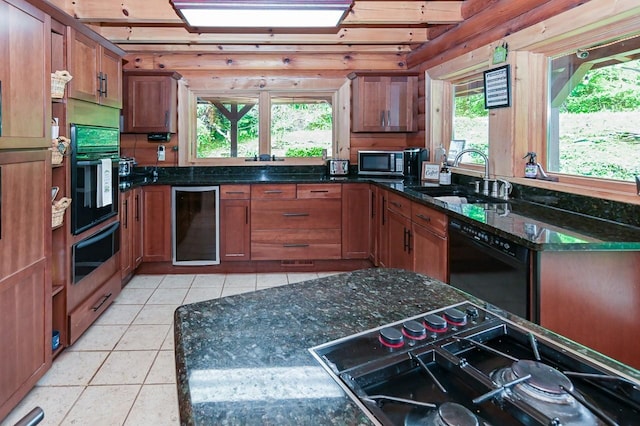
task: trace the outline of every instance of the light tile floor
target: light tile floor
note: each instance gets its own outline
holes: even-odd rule
[[[174,357],[173,312],[180,305],[288,284],[333,274],[329,273],[260,273],[256,274],[158,275],[138,275],[133,278],[114,302],[74,345],[70,346],[54,360],[53,366],[16,408],[1,422],[0,426],[10,426],[36,406],[42,407],[46,417],[40,425],[118,425],[155,426],[179,424]]]

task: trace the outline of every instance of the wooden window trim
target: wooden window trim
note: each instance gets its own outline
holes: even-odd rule
[[[427,82],[431,88],[446,86],[478,72],[499,65],[490,65],[489,61],[496,46],[506,43],[510,46],[509,63],[514,63],[513,56],[522,53],[526,55],[543,55],[548,58],[561,55],[585,46],[637,33],[640,26],[640,6],[632,0],[624,0],[616,3],[615,9],[609,0],[592,0],[587,3],[478,49],[426,70]],[[636,193],[635,183],[547,172],[551,176],[559,178],[558,182],[521,178],[523,165],[518,148],[525,147],[539,153],[540,164],[546,164],[546,137],[541,137],[530,129],[517,129],[515,122],[518,116],[511,115],[511,129],[504,128],[508,134],[533,136],[531,140],[523,141],[516,137],[510,155],[501,159],[509,162],[508,167],[502,167],[502,171],[509,169],[510,173],[496,173],[516,183],[566,192],[599,197],[634,204],[640,204],[640,198]],[[428,121],[435,130],[427,134],[427,144],[433,151],[441,141],[449,141],[452,129],[452,96],[442,96],[427,101]],[[547,80],[547,67],[537,67],[531,79],[539,82]],[[532,102],[522,104],[514,95],[512,109],[526,109]],[[547,109],[545,96],[544,108],[538,106],[536,113],[546,117]],[[490,152],[491,172],[497,169],[493,166],[500,166]],[[515,96],[518,82],[516,80],[513,89]],[[490,135],[493,120],[490,115]],[[573,22],[578,23],[573,27],[569,24]]]

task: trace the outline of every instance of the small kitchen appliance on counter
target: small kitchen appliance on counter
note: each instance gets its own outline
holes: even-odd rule
[[[586,358],[578,352],[548,340],[544,335],[534,334],[506,318],[505,312],[488,305],[484,308],[468,302],[463,302],[339,339],[308,349],[311,353],[375,425],[565,425],[628,425],[636,423],[640,412],[640,382]]]
[[[124,178],[130,177],[133,173],[133,169],[137,164],[134,158],[130,157],[122,157],[119,161],[119,177]]]
[[[358,174],[361,175],[379,176],[392,177],[400,177],[404,176],[404,151],[358,151]]]
[[[349,171],[349,160],[332,159],[328,161],[328,168],[330,176],[344,176],[348,175]]]
[[[429,161],[429,150],[425,148],[413,147],[415,148],[406,148],[404,151],[404,175],[405,179],[414,180],[420,180],[421,166],[423,161]]]

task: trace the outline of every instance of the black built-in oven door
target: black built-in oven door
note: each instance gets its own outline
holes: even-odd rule
[[[72,230],[75,235],[102,222],[118,213],[119,177],[119,156],[112,154],[104,154],[96,153],[88,159],[78,159],[74,162],[72,172]],[[110,200],[100,200],[100,192],[105,193],[103,186],[105,182],[100,179],[105,174],[102,170],[103,158],[109,161],[111,172],[108,180]]]
[[[119,233],[120,222],[116,222],[106,228],[86,238],[72,246],[72,255],[73,283],[76,284],[107,261],[119,251]]]
[[[117,215],[119,195],[119,146],[120,136],[118,128],[85,125],[72,123],[70,127],[71,145],[71,215],[72,233],[76,235],[97,225],[111,217]]]
[[[505,251],[487,244],[480,239],[465,234],[458,229],[452,220],[449,229],[449,249],[450,285],[466,292],[502,309],[527,319],[534,320],[530,282],[530,254],[529,250],[514,243],[507,243],[509,250]],[[489,240],[498,236],[488,235]],[[499,244],[506,244],[501,240]]]

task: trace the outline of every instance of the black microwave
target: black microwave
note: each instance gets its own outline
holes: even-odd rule
[[[385,176],[395,176],[402,177],[404,173],[404,151],[358,151],[358,174],[364,175]]]

